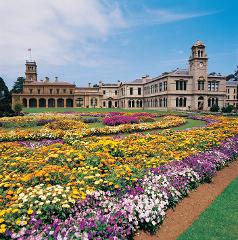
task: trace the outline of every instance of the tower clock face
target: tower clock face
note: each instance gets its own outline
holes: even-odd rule
[[[202,67],[204,66],[203,62],[200,62],[199,66]]]

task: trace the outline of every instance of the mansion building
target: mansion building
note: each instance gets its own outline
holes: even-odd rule
[[[65,81],[61,81],[56,77],[53,81],[46,77],[45,80],[38,80],[37,75],[37,66],[35,61],[26,61],[25,80],[22,93],[12,95],[12,101],[13,107],[16,103],[20,103],[27,108],[47,108],[51,107],[60,108],[76,107],[83,108],[113,108],[136,109],[178,110],[194,110],[207,111],[216,103],[220,108],[226,105],[227,96],[226,81],[225,77],[218,74],[208,75],[208,58],[206,52],[205,46],[201,41],[197,41],[191,48],[191,55],[189,59],[189,69],[177,69],[173,71],[163,73],[157,77],[151,78],[147,75],[130,82],[123,82],[119,81],[114,84],[107,84],[100,81],[98,85],[91,86],[90,84],[86,87],[78,87]]]

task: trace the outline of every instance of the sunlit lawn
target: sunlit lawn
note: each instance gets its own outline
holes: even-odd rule
[[[224,191],[221,195],[219,195],[215,201],[201,214],[198,220],[194,222],[190,228],[180,236],[177,240],[222,240],[238,240],[238,176]]]

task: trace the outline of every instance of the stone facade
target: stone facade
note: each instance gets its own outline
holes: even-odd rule
[[[196,110],[205,111],[209,110],[212,105],[218,104],[220,108],[226,105],[227,95],[225,76],[208,74],[208,61],[205,46],[201,41],[197,41],[191,48],[191,55],[189,59],[189,69],[177,69],[173,71],[164,73],[157,77],[151,78],[148,75],[130,82],[123,82],[119,81],[114,84],[106,84],[100,81],[98,86],[78,87],[70,83],[59,81],[57,77],[53,82],[47,78],[38,82],[37,78],[37,66],[35,62],[26,61],[26,79],[23,88],[22,94],[13,94],[13,106],[17,102],[21,103],[26,107],[55,107],[110,108],[139,109],[178,110]]]
[[[237,100],[238,92],[238,81],[236,81],[232,79],[226,82],[226,106],[231,105],[235,108],[238,109],[238,98]]]

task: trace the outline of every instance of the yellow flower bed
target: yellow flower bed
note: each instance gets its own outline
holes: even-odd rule
[[[27,140],[32,140],[48,138],[50,139],[61,138],[77,138],[79,139],[83,137],[95,135],[104,135],[122,133],[142,131],[149,130],[157,129],[161,129],[178,126],[185,123],[186,119],[181,117],[175,116],[166,116],[155,122],[151,123],[127,124],[116,126],[108,126],[100,128],[88,128],[88,125],[84,123],[79,120],[73,119],[65,119],[61,117],[54,118],[55,121],[47,124],[41,129],[20,129],[8,130],[0,129],[0,142],[3,141]]]
[[[60,130],[44,129],[38,134],[55,137],[54,138],[66,136],[67,144],[57,143],[36,148],[30,148],[23,146],[17,142],[0,142],[0,212],[1,234],[10,228],[17,230],[26,225],[29,221],[31,213],[42,217],[48,212],[54,214],[66,214],[78,199],[85,199],[86,195],[96,190],[107,190],[128,187],[135,181],[143,177],[146,169],[159,166],[173,160],[179,160],[196,153],[218,145],[225,139],[238,134],[238,119],[227,118],[223,117],[209,117],[220,121],[207,127],[185,131],[178,131],[164,130],[162,133],[146,135],[134,134],[122,139],[107,136],[101,137],[91,137],[77,138],[82,135],[82,131],[68,131]],[[14,133],[26,138],[32,139],[34,135],[29,131],[11,131],[9,139],[14,138]],[[160,123],[159,127],[164,127],[171,126],[171,117],[164,117]],[[178,117],[173,117],[173,123],[176,124],[182,119]],[[132,128],[136,125],[131,125]]]

